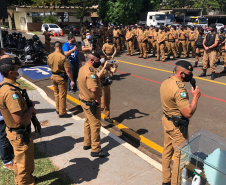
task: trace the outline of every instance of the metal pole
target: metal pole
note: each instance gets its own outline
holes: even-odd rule
[[[0,23],[0,36],[1,48],[4,48],[2,36],[1,25]]]

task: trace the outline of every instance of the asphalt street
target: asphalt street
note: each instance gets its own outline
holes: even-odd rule
[[[128,128],[136,133],[148,148],[152,148],[152,150],[156,150],[156,143],[160,148],[163,146],[163,128],[161,122],[161,118],[163,114],[160,99],[160,86],[163,81],[171,76],[177,60],[169,60],[165,62],[155,61],[156,57],[149,57],[147,60],[138,58],[138,54],[132,57],[126,55],[126,51],[122,54],[117,56],[116,59],[119,63],[118,71],[114,76],[114,81],[111,87],[111,116],[115,121],[114,125],[123,131],[123,125],[128,131]],[[202,72],[201,67],[202,65],[200,61],[199,67],[194,69],[194,76],[202,94],[198,104],[198,107],[196,112],[190,121],[189,130],[190,135],[201,128],[207,130],[223,137],[225,137],[226,121],[225,117],[226,99],[225,95],[226,93],[226,75],[223,76],[217,73],[217,77],[214,81],[210,80],[210,76],[203,78],[199,78],[198,75]],[[51,84],[50,78],[46,78],[33,81],[33,82],[45,90],[50,98],[54,100],[53,91],[48,88]],[[62,42],[66,42],[68,38],[64,37],[62,38],[52,38],[52,43],[58,39]],[[69,106],[72,110],[75,104],[68,100]],[[78,92],[75,94],[68,94],[78,100]],[[186,82],[186,88],[191,91],[191,85]],[[223,67],[221,66],[217,66],[217,72],[222,71]],[[83,117],[82,111],[77,111],[76,114]],[[161,148],[156,153],[160,158],[161,154]],[[187,58],[190,62],[194,63],[194,58]],[[192,96],[189,91],[190,102],[192,100]],[[27,38],[33,36],[25,34]],[[80,37],[76,37],[78,42],[80,41]],[[44,37],[40,36],[41,40],[44,41]],[[209,76],[211,73],[209,70],[208,72]]]

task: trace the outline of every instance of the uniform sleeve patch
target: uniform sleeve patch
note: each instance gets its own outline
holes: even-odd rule
[[[181,92],[180,94],[181,98],[186,98],[187,96],[186,92]]]
[[[176,81],[177,84],[179,88],[184,88],[184,84],[179,81]]]
[[[91,78],[94,79],[97,77],[95,75],[91,75]]]
[[[13,96],[12,94],[13,100],[19,99],[19,98],[17,94],[13,94]]]
[[[91,68],[89,68],[90,72],[93,72],[93,68],[89,67]]]

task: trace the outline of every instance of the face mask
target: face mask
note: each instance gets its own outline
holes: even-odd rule
[[[110,41],[107,41],[107,43],[110,43]]]
[[[101,64],[100,60],[99,62],[94,62],[93,65],[94,68],[99,68],[99,67]]]
[[[91,35],[87,35],[86,38],[86,39],[90,40],[91,39]]]
[[[18,71],[14,71],[18,73],[18,76],[16,76],[16,79],[20,79],[21,78],[23,73],[22,74],[22,69],[20,68],[19,67]]]
[[[73,40],[72,39],[71,44],[73,44],[77,41]]]
[[[184,73],[185,77],[183,78],[185,82],[187,82],[191,81],[191,80],[193,77],[193,73],[189,74]]]
[[[105,62],[105,58],[101,58],[100,60],[101,64],[104,64]]]

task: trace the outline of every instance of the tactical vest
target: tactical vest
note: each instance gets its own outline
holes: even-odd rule
[[[214,44],[215,42],[216,34],[210,34],[208,33],[206,37],[205,45],[208,47]]]
[[[84,42],[85,46],[83,47],[88,48],[92,46],[93,45],[89,43],[88,39],[85,39]],[[84,51],[84,56],[86,57],[90,52],[91,51]]]
[[[197,48],[204,48],[203,45],[203,41],[205,36],[203,35],[198,35],[198,39],[196,40],[195,44]]]
[[[219,38],[220,42],[223,42],[225,39],[225,34],[223,33],[224,34],[219,34]]]
[[[114,45],[112,44],[113,45],[105,44],[105,53],[108,54],[113,54],[114,50]]]

